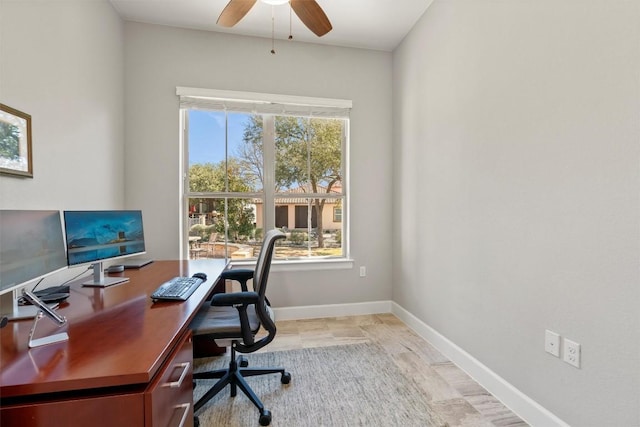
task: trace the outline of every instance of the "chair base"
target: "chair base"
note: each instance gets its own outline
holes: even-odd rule
[[[248,362],[242,355],[236,361],[235,350],[232,345],[231,352],[231,360],[227,369],[223,369],[212,371],[193,373],[194,380],[199,379],[219,379],[196,403],[194,407],[194,412],[198,411],[203,406],[227,386],[230,385],[230,397],[236,397],[238,387],[245,394],[258,409],[260,413],[259,421],[261,426],[266,426],[270,424],[271,420],[271,413],[266,409],[261,401],[245,380],[244,377],[278,373],[281,373],[281,383],[288,384],[291,379],[291,375],[282,368],[247,368]]]

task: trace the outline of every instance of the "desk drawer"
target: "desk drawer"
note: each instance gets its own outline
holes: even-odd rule
[[[7,405],[0,408],[0,427],[26,427],[30,426],[45,427],[76,426],[106,427],[121,426],[143,426],[144,415],[143,408],[143,395],[141,391],[137,393],[105,395],[105,396],[68,398],[59,400],[52,399],[35,403]]]
[[[191,331],[187,331],[176,348],[154,380],[145,394],[145,427],[193,427],[193,408],[193,345],[191,335]]]

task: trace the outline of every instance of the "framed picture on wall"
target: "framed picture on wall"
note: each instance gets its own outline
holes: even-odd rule
[[[31,117],[30,115],[7,106],[0,103],[0,173],[3,174],[27,177],[33,177],[32,158],[32,152]]]

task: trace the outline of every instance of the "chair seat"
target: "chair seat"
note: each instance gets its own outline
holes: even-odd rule
[[[227,306],[215,306],[204,305],[199,310],[190,325],[194,335],[211,335],[222,338],[236,337],[241,339],[242,333],[240,319],[238,315],[238,311],[235,307]],[[255,334],[260,327],[260,323],[256,313],[254,304],[247,307],[247,314],[251,331]]]

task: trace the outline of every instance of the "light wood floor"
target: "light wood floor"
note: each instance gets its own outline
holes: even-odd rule
[[[372,342],[379,344],[395,362],[401,370],[414,378],[423,390],[433,409],[452,427],[516,426],[523,427],[528,425],[427,342],[412,331],[400,320],[392,314],[369,315],[288,321],[278,321],[276,339],[261,351],[273,351]]]

